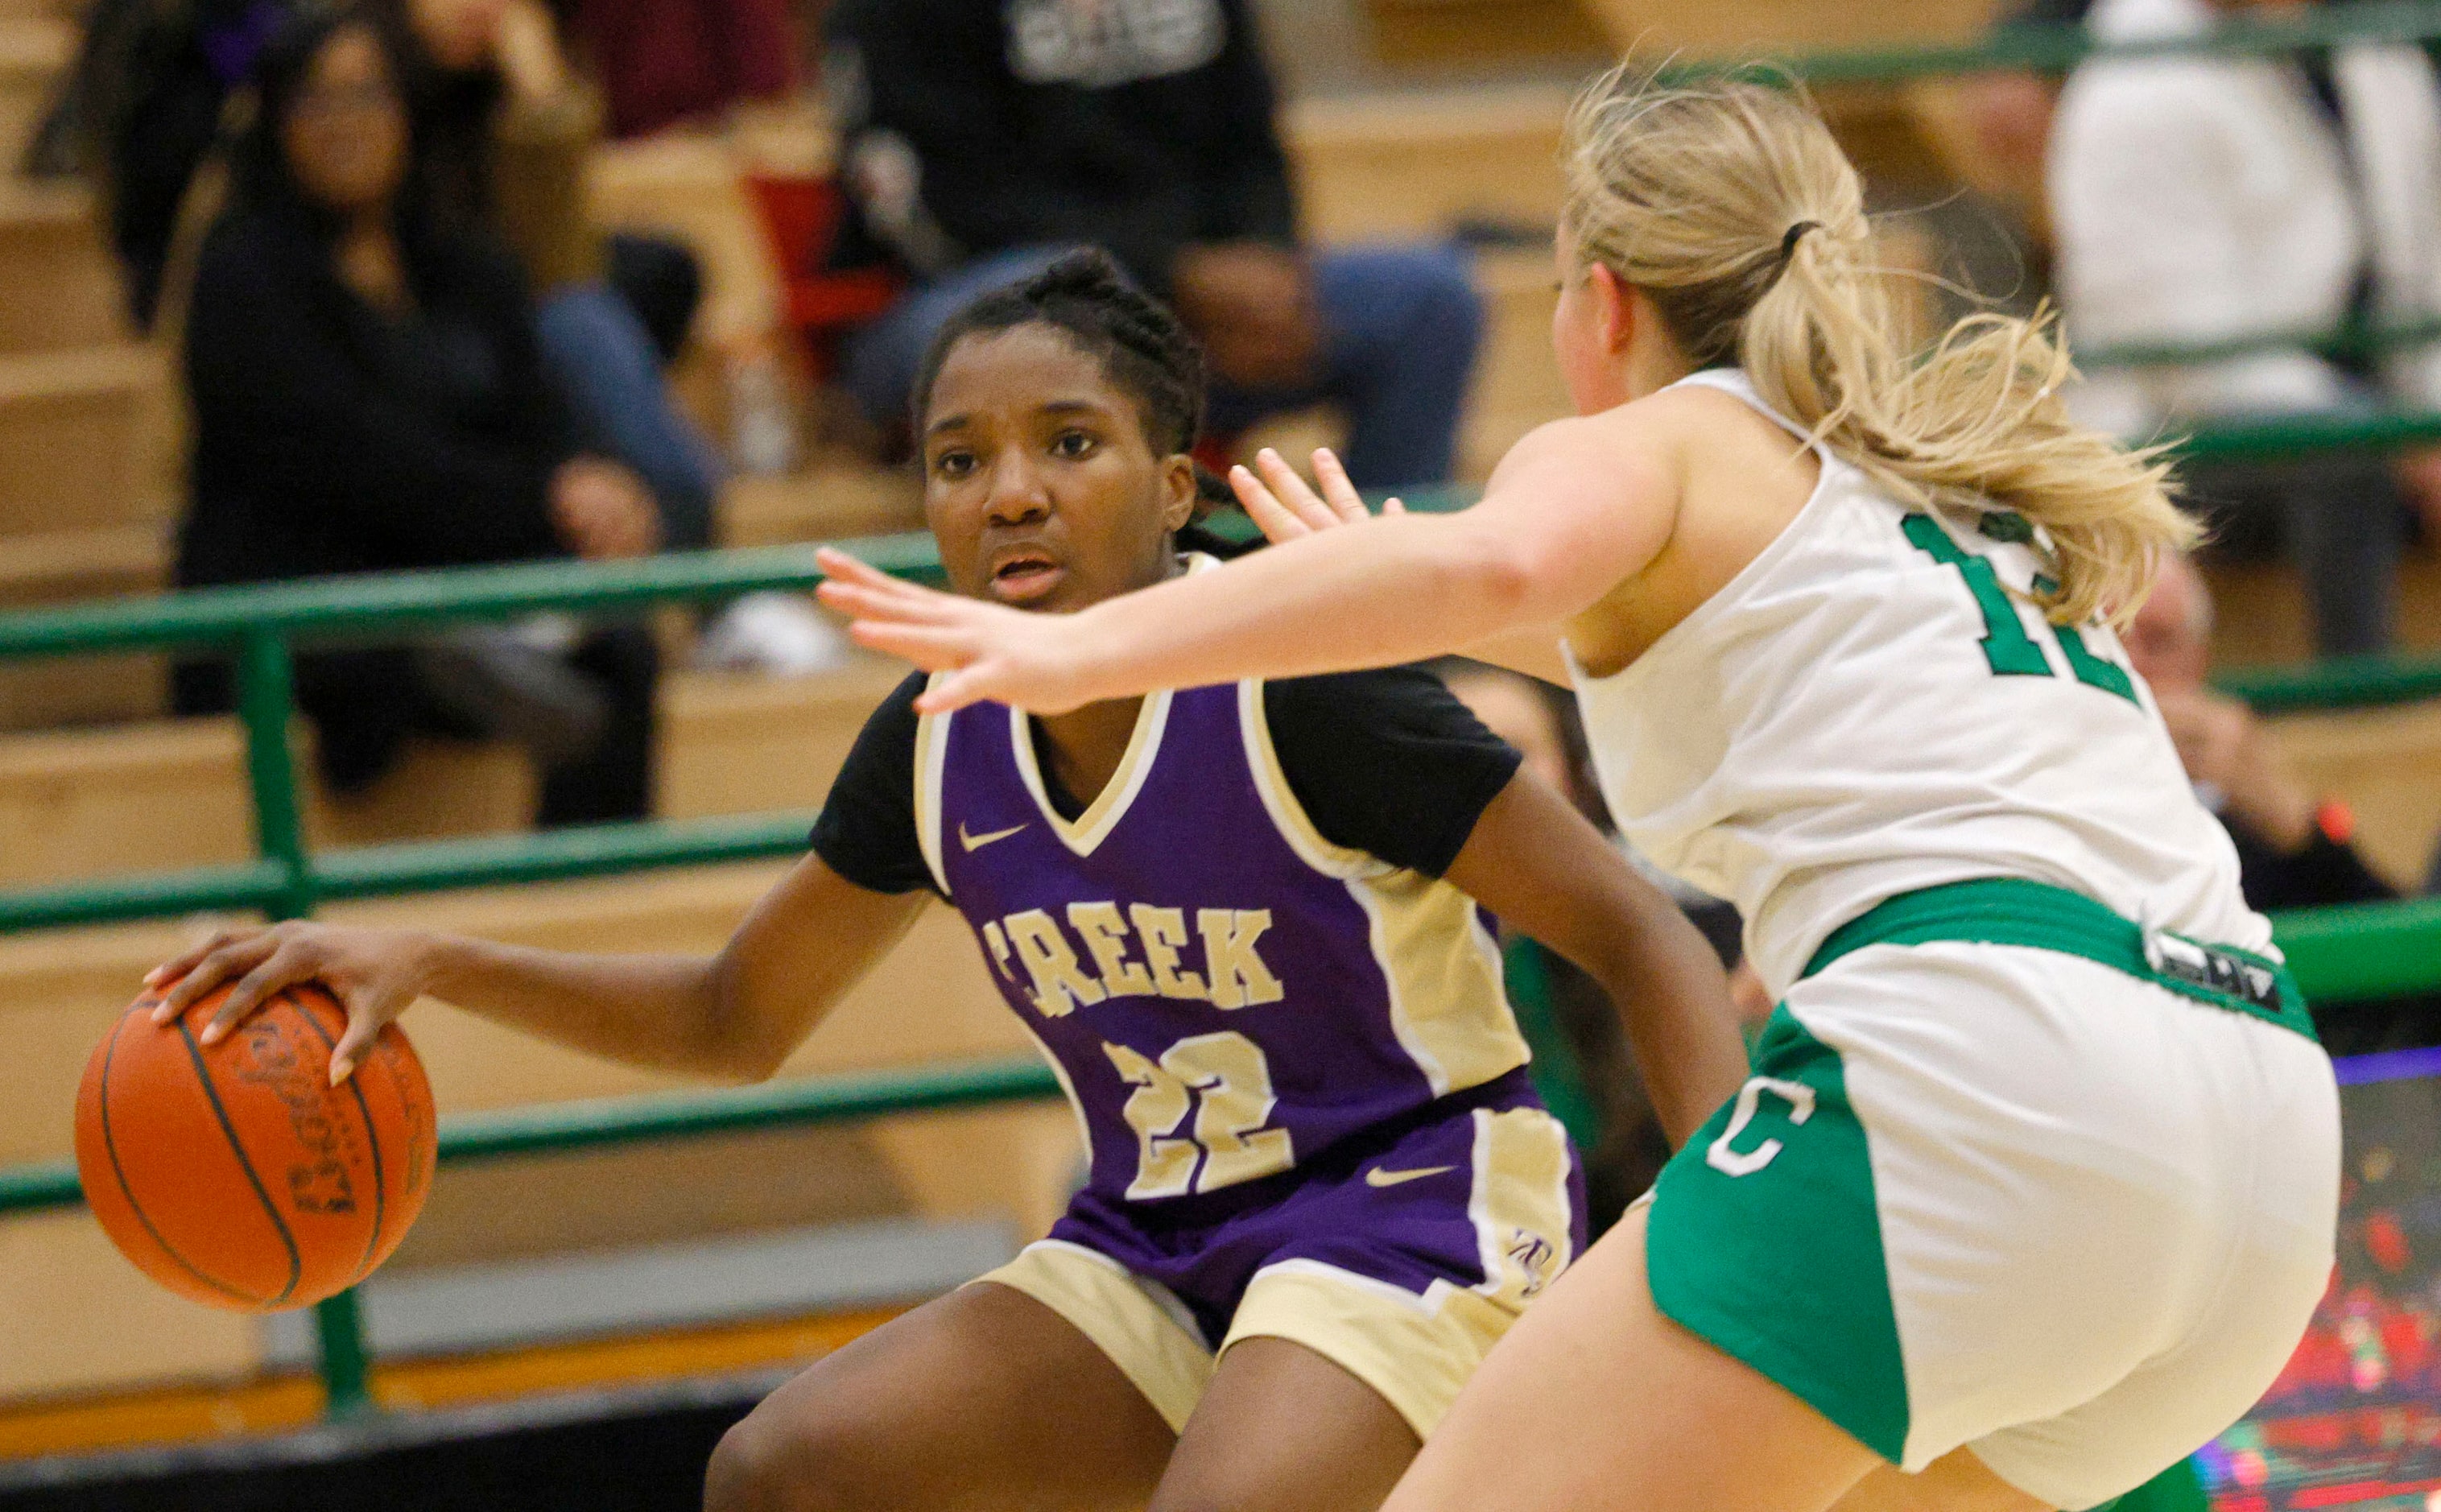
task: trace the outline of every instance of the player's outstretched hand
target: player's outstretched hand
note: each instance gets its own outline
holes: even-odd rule
[[[1275,450],[1266,447],[1257,454],[1255,470],[1240,464],[1230,469],[1229,481],[1242,507],[1272,543],[1277,544],[1333,528],[1364,522],[1372,517],[1335,454],[1328,448],[1316,449],[1312,458],[1315,474],[1322,486],[1319,493],[1293,471]],[[1387,499],[1383,512],[1387,516],[1405,513],[1401,499]]]
[[[270,927],[224,929],[178,957],[147,972],[143,983],[162,996],[151,1017],[160,1027],[175,1022],[190,1005],[226,983],[236,983],[197,1036],[204,1046],[218,1042],[283,988],[316,981],[335,994],[347,1010],[348,1027],[331,1053],[331,1079],[334,1086],[348,1077],[382,1028],[400,1016],[427,987],[423,938],[403,932],[290,922]]]
[[[823,547],[817,555],[827,579],[817,591],[823,603],[851,618],[850,635],[861,645],[903,658],[927,671],[948,675],[917,699],[916,708],[926,713],[947,712],[979,701],[993,700],[1042,714],[1059,714],[1093,701],[1096,695],[1084,684],[1084,658],[1075,653],[1072,616],[1028,612],[941,592],[890,577],[845,552]]]

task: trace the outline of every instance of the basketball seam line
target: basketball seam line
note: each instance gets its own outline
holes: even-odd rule
[[[203,1284],[250,1305],[262,1305],[266,1300],[208,1275],[180,1252],[154,1225],[136,1197],[119,1162],[109,1115],[109,1087],[117,1042],[126,1024],[139,1010],[130,1010],[114,1029],[105,1048],[99,1094],[98,1099],[105,1153],[127,1205],[165,1254]]]
[[[353,1287],[371,1273],[383,1233],[386,1200],[383,1163],[378,1134],[359,1080],[353,1075],[348,1082],[360,1112],[371,1157],[374,1185],[374,1209],[372,1225],[367,1240],[364,1259],[353,1272],[349,1287]],[[280,999],[293,1007],[334,1054],[337,1043],[320,1024],[308,1004],[295,996],[293,990],[282,990]]]
[[[231,1149],[287,1251],[291,1269],[287,1285],[267,1303],[275,1306],[292,1296],[301,1277],[301,1257],[292,1232],[275,1206],[229,1121],[194,1038],[182,1018],[177,1026],[205,1092]]]

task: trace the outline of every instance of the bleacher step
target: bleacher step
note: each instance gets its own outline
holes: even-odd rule
[[[91,192],[81,185],[0,176],[0,354],[59,351],[124,342],[129,334],[114,261],[102,235]]]
[[[1554,223],[1562,196],[1557,150],[1570,93],[1564,85],[1523,84],[1492,87],[1391,90],[1311,98],[1287,104],[1281,131],[1300,189],[1307,236],[1327,244],[1443,233],[1460,216],[1485,216],[1546,229]]]
[[[834,464],[779,477],[743,476],[731,479],[720,493],[718,521],[719,545],[730,547],[780,545],[923,529],[921,488],[911,469]]]
[[[10,170],[47,101],[54,79],[74,60],[77,33],[73,22],[54,14],[0,12],[0,168]]]
[[[758,1318],[803,1316],[923,1300],[953,1288],[1012,1257],[1016,1248],[1007,1225],[990,1220],[938,1222],[900,1218],[511,1262],[378,1273],[361,1288],[369,1342],[376,1358],[390,1361],[485,1353],[584,1339],[692,1328]],[[263,1320],[263,1360],[270,1369],[309,1367],[315,1357],[315,1333],[310,1313],[272,1314]]]
[[[1700,57],[1970,41],[1991,23],[1998,8],[1991,0],[1902,0],[1863,6],[1849,0],[1742,0],[1733,6],[1713,0],[1580,0],[1618,47],[1654,55],[1677,50]]]
[[[160,443],[165,437],[166,399],[160,362],[154,351],[132,343],[0,356],[0,537],[164,521],[172,513]]]

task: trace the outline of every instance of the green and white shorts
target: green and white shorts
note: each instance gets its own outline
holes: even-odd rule
[[[2340,1165],[2339,1108],[2331,1071],[2286,969],[2243,952],[2151,935],[2080,894],[1998,878],[1927,890],[1890,900],[1832,936],[1765,1029],[1752,1078],[1669,1165],[1655,1187],[1647,1235],[1651,1289],[1661,1312],[1782,1385],[1891,1463],[1912,1472],[1963,1445],[2012,1485],[2057,1508],[2103,1506],[2192,1452],[2248,1411],[2290,1357],[2333,1267]]]

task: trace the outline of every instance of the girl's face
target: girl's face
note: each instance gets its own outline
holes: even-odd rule
[[[1192,461],[1183,455],[1155,455],[1131,395],[1109,381],[1100,364],[1053,326],[1035,324],[967,335],[954,344],[931,390],[921,440],[927,514],[952,587],[959,593],[1033,610],[1068,613],[1164,580],[1176,569],[1171,536],[1192,516],[1196,492]]]
[[[280,125],[281,147],[296,183],[311,202],[345,217],[386,207],[403,183],[407,166],[408,131],[404,104],[385,54],[370,27],[351,26],[337,30],[321,45]]]

